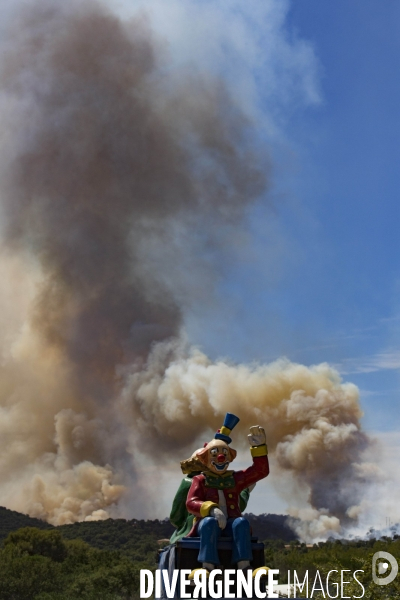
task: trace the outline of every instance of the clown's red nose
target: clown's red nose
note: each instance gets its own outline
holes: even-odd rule
[[[217,458],[217,461],[221,463],[224,462],[225,462],[225,455],[223,454],[219,454]]]

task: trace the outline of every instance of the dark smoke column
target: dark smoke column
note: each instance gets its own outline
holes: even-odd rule
[[[194,74],[167,74],[166,64],[159,65],[160,47],[143,15],[127,26],[96,1],[67,2],[36,1],[21,10],[3,45],[0,80],[2,131],[0,184],[3,258],[31,256],[40,271],[40,283],[30,307],[25,334],[41,347],[36,353],[29,409],[34,413],[26,466],[21,458],[20,469],[41,460],[43,452],[65,457],[55,470],[72,469],[86,460],[101,466],[126,465],[126,437],[115,404],[127,366],[134,364],[137,370],[145,363],[152,344],[178,336],[183,320],[184,306],[165,272],[185,280],[185,273],[179,274],[180,257],[199,255],[205,247],[218,247],[221,231],[240,226],[246,208],[266,190],[267,161],[252,150],[254,131],[220,81]],[[7,369],[7,388],[0,399],[3,404],[24,396],[16,392],[30,360],[26,355]],[[46,371],[51,362],[51,374],[62,371],[57,392],[46,390]],[[147,260],[146,246],[152,247],[152,261]]]
[[[94,2],[73,3],[68,9],[49,3],[37,2],[22,16],[2,64],[1,89],[21,109],[13,148],[3,149],[3,200],[6,222],[6,244],[14,249],[25,245],[38,256],[46,278],[31,315],[34,327],[49,343],[60,347],[82,380],[113,380],[116,365],[147,356],[150,344],[177,334],[182,318],[181,308],[168,290],[139,264],[138,249],[146,236],[160,237],[160,253],[164,244],[173,244],[168,228],[174,220],[186,221],[188,216],[198,214],[198,223],[206,228],[208,219],[236,220],[244,207],[263,191],[264,175],[246,146],[246,123],[219,82],[180,81],[181,88],[166,92],[167,83],[158,72],[156,46],[147,22],[139,19],[128,28]],[[193,102],[193,85],[201,100]]]

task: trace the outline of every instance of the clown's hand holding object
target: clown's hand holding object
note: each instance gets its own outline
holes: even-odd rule
[[[210,512],[210,516],[211,516],[217,519],[219,528],[223,530],[224,529],[225,529],[227,523],[227,519],[225,515],[220,508],[217,507],[213,507]]]

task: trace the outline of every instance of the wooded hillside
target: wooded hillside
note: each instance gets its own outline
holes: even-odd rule
[[[164,546],[173,529],[168,521],[112,520],[82,523],[56,527],[3,508],[0,511],[0,567],[2,574],[0,581],[0,600],[136,600],[138,596],[140,568],[155,569],[156,565],[155,559],[158,548]],[[397,578],[388,586],[373,585],[371,574],[372,555],[379,550],[388,551],[400,561],[400,538],[396,535],[378,540],[338,540],[315,544],[311,548],[295,539],[284,516],[276,515],[248,515],[254,529],[265,542],[265,565],[280,570],[279,582],[284,584],[287,580],[287,571],[296,571],[301,580],[308,570],[310,594],[314,576],[318,570],[323,578],[331,570],[359,571],[358,577],[365,589],[364,598],[378,600],[389,598],[400,600],[400,585]],[[353,581],[346,588],[347,596],[361,597],[361,586]],[[332,584],[339,582],[338,575],[334,574],[331,580]],[[324,596],[317,592],[312,596],[318,600]],[[305,589],[296,596],[308,597]],[[284,536],[292,536],[290,543]]]

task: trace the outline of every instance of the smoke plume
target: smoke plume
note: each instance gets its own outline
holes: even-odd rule
[[[221,424],[226,412],[231,411],[241,416],[241,422],[235,430],[235,443],[246,442],[246,429],[256,423],[262,423],[266,431],[269,448],[280,471],[289,473],[293,480],[293,487],[286,490],[286,496],[298,497],[306,490],[312,510],[292,511],[293,516],[300,516],[304,522],[296,526],[304,539],[323,536],[328,532],[338,534],[343,526],[349,523],[359,501],[365,484],[370,478],[366,464],[360,464],[362,454],[368,448],[369,440],[360,427],[359,391],[355,385],[342,383],[339,374],[326,364],[308,367],[282,360],[266,365],[232,365],[224,361],[213,362],[197,349],[187,349],[178,341],[160,343],[155,346],[144,369],[131,373],[122,395],[125,409],[131,410],[132,422],[136,422],[135,437],[142,450],[148,442],[148,452],[158,442],[164,452],[182,448],[197,439],[197,448],[205,440],[198,434],[209,429],[215,431]]]
[[[164,41],[155,37],[145,13],[124,23],[99,3],[88,0],[64,4],[40,1],[21,11],[3,44],[0,78],[2,133],[0,142],[1,246],[0,397],[1,503],[57,524],[116,515],[123,497],[141,498],[140,479],[135,472],[139,454],[177,456],[177,463],[193,451],[196,439],[211,435],[228,409],[241,417],[240,435],[247,426],[259,423],[266,427],[269,445],[280,471],[289,473],[300,489],[306,489],[321,530],[338,530],[358,501],[364,477],[360,472],[361,455],[368,442],[361,430],[358,392],[354,385],[342,383],[337,373],[326,365],[309,368],[283,361],[263,366],[239,366],[212,361],[181,339],[185,313],[194,298],[207,300],[218,273],[215,257],[238,239],[245,227],[248,208],[269,189],[269,161],[257,137],[256,125],[239,107],[220,79],[184,69],[171,70]]]

